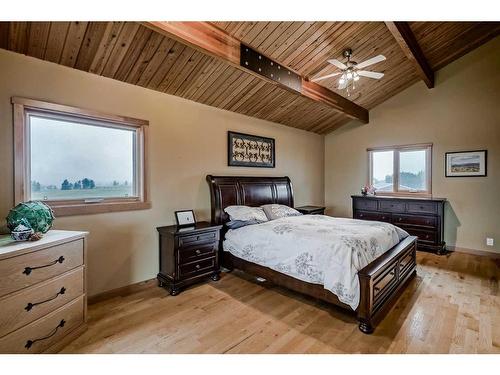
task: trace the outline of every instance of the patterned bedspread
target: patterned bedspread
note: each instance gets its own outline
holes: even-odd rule
[[[306,215],[283,218],[228,231],[223,242],[223,248],[239,258],[270,268],[303,281],[322,285],[337,296],[339,300],[355,310],[359,304],[360,290],[357,272],[408,236],[407,232],[391,224],[380,222],[338,218],[320,215]]]

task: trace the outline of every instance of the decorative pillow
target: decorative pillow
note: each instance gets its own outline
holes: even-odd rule
[[[259,224],[263,222],[255,220],[246,221],[236,220],[232,220],[224,224],[230,229],[237,229],[246,226],[250,225]]]
[[[256,221],[263,222],[268,221],[268,219],[262,208],[258,207],[251,207],[239,205],[229,206],[223,210],[230,216],[230,220],[249,221],[255,220]]]
[[[298,216],[302,215],[300,212],[292,208],[285,205],[277,204],[267,204],[269,205],[265,205],[261,206],[269,220],[273,220],[285,217],[294,216]]]

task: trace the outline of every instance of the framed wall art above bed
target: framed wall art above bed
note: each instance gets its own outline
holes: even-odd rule
[[[228,166],[250,167],[275,168],[275,139],[264,137],[229,131],[228,134]]]

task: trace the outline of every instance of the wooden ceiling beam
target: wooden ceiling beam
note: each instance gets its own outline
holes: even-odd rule
[[[308,81],[301,76],[302,87],[300,92],[299,92],[257,73],[240,65],[240,57],[241,41],[230,35],[225,31],[208,22],[178,22],[157,21],[153,22],[142,22],[143,25],[170,38],[174,39],[194,49],[223,60],[233,66],[265,81],[294,92],[294,93],[324,104],[346,115],[351,118],[357,119],[364,123],[368,123],[369,119],[368,110],[332,91],[316,83]],[[279,62],[275,63],[285,66]]]
[[[408,23],[406,22],[385,22],[387,27],[398,43],[406,56],[413,64],[422,80],[424,81],[428,88],[434,88],[434,73],[426,59]]]

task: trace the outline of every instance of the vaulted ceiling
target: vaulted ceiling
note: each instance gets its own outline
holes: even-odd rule
[[[330,132],[353,118],[327,102],[299,94],[258,76],[183,40],[136,22],[0,22],[0,48],[6,49],[67,66],[231,111],[322,134]],[[301,75],[305,81],[333,72],[336,68],[325,61],[330,58],[341,59],[344,48],[352,48],[355,61],[361,61],[379,54],[385,55],[388,59],[373,66],[373,70],[386,74],[381,80],[362,79],[348,100],[368,110],[381,103],[421,79],[413,61],[403,50],[388,26],[382,22],[215,22],[214,25],[235,40],[240,41],[275,61]],[[500,34],[500,23],[472,22],[412,22],[407,24],[430,68],[435,71],[496,36]],[[318,82],[333,99],[345,96],[345,92],[338,90],[336,80],[329,79]]]

